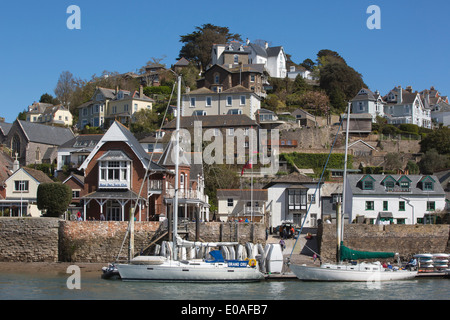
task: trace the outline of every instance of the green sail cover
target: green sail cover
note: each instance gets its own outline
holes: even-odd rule
[[[395,256],[395,253],[387,252],[380,252],[360,251],[354,250],[347,247],[341,244],[340,249],[340,255],[341,261],[348,260],[369,259],[373,259],[390,258]]]

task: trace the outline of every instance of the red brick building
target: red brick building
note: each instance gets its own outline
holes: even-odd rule
[[[128,220],[131,209],[136,208],[135,219],[139,221],[157,220],[159,216],[167,214],[163,201],[164,185],[163,180],[169,175],[174,175],[165,168],[151,161],[149,156],[128,129],[116,121],[111,126],[84,162],[79,169],[84,170],[84,187],[82,191],[84,195],[80,198],[84,220],[96,219],[123,221]]]

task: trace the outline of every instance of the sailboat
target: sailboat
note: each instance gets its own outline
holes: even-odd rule
[[[198,282],[250,282],[264,280],[264,276],[258,269],[256,260],[252,259],[248,260],[225,260],[219,249],[210,252],[211,259],[179,259],[179,254],[178,250],[187,247],[213,247],[234,246],[238,243],[211,243],[191,242],[182,240],[178,235],[177,227],[178,209],[178,188],[179,166],[179,156],[180,150],[179,145],[181,90],[181,76],[178,77],[177,109],[175,155],[175,189],[173,205],[173,242],[169,249],[170,253],[168,257],[160,256],[139,256],[132,259],[127,263],[114,265],[118,271],[122,280],[127,281],[136,281],[140,280],[151,281]],[[129,223],[133,224],[132,218]],[[131,233],[134,226],[131,226]]]
[[[288,262],[288,266],[298,279],[306,281],[338,281],[361,282],[367,282],[390,281],[414,279],[417,275],[417,271],[403,270],[397,267],[391,268],[384,268],[379,262],[369,263],[365,262],[359,263],[342,263],[346,260],[369,259],[377,259],[395,257],[399,253],[383,252],[366,252],[353,250],[343,245],[343,224],[344,206],[339,210],[341,207],[339,202],[337,212],[337,241],[338,263],[324,263],[317,267],[292,264]],[[350,122],[350,103],[347,112],[347,121],[345,150],[343,192],[342,198],[345,202],[347,167],[349,124]]]

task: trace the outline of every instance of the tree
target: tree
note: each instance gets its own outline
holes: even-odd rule
[[[300,65],[304,67],[307,70],[312,72],[314,68],[315,64],[311,59],[308,58],[304,60]]]
[[[432,132],[427,134],[425,138],[420,142],[421,152],[426,152],[432,149],[434,149],[440,154],[450,155],[450,128],[446,127],[440,127]]]
[[[210,63],[211,57],[211,49],[213,44],[222,43],[227,43],[233,40],[238,41],[242,41],[240,34],[234,34],[230,33],[229,28],[217,26],[207,23],[209,24],[204,24],[200,27],[196,27],[196,31],[186,35],[182,35],[180,41],[184,44],[179,53],[179,58],[185,57],[184,58],[195,61],[200,70],[205,70],[206,66]]]
[[[398,170],[402,169],[402,161],[401,157],[399,153],[388,153],[385,158],[385,168],[388,170]]]
[[[327,64],[320,70],[320,87],[326,91],[334,108],[340,112],[344,111],[347,106],[347,102],[351,100],[359,91],[362,88],[367,88],[366,84],[362,81],[362,76],[352,68],[338,59],[333,58],[334,61]]]
[[[72,200],[72,191],[70,187],[64,184],[60,183],[43,183],[38,186],[37,193],[37,204],[39,210],[46,210],[45,216],[50,217],[58,217],[62,215],[67,209],[69,205]]]
[[[56,96],[61,103],[65,106],[70,107],[73,94],[76,89],[77,85],[77,82],[72,73],[68,71],[63,71],[60,75],[56,87],[54,91]]]
[[[420,171],[424,174],[432,174],[437,171],[441,169],[445,169],[449,164],[449,158],[448,156],[439,154],[436,150],[437,149],[430,149],[423,155],[421,160],[419,163]]]
[[[47,93],[46,93],[42,95],[41,96],[39,102],[42,103],[46,103],[56,105],[60,102],[51,95]]]

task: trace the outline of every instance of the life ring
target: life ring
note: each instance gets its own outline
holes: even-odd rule
[[[256,259],[250,259],[248,262],[249,266],[251,267],[255,267],[257,262],[256,263]]]

